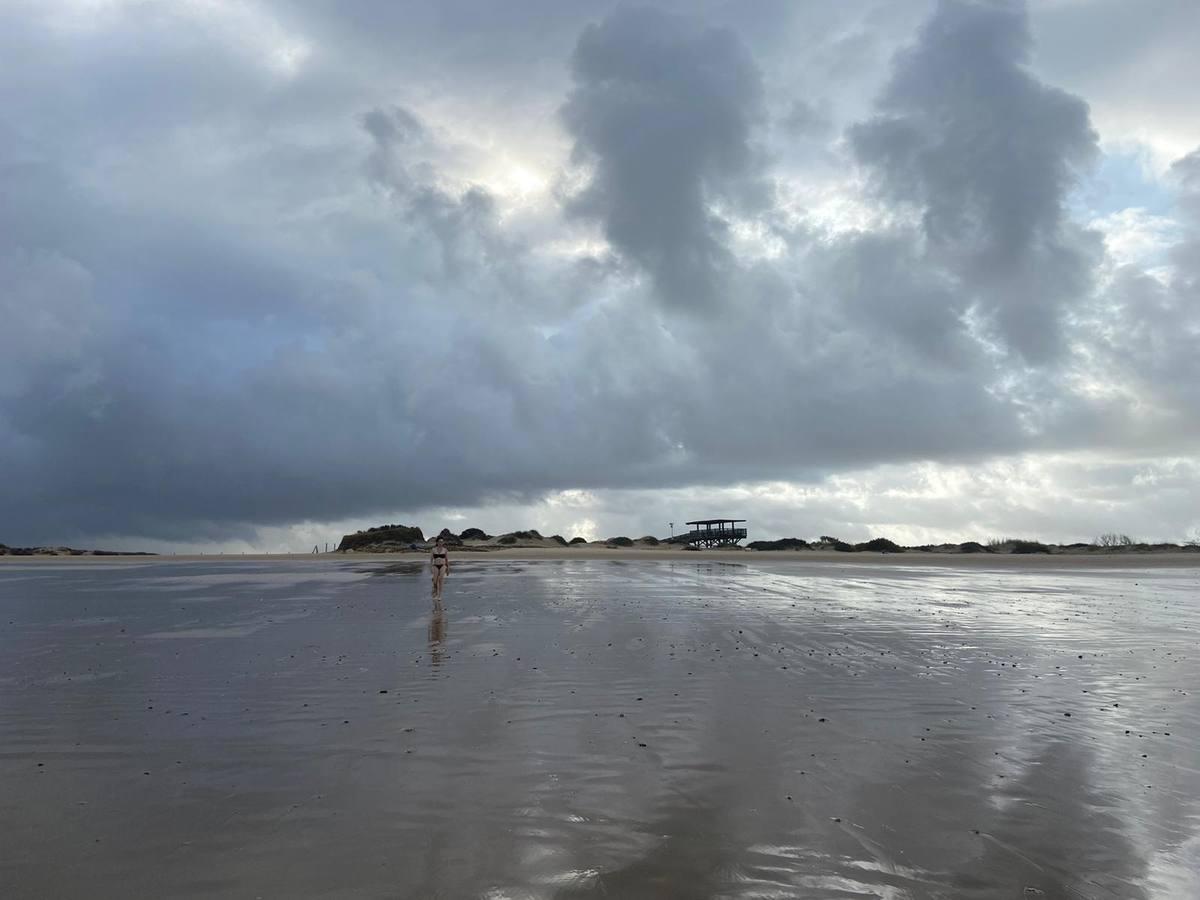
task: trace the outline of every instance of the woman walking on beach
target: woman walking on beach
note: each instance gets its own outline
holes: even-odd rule
[[[444,579],[448,575],[450,567],[447,548],[444,540],[440,535],[436,540],[431,555],[432,583],[432,595],[435,600],[441,598]]]

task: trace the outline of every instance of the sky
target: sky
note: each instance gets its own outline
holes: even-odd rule
[[[1145,541],[1200,539],[1200,100],[1200,5],[1191,0],[798,0],[657,2],[427,0],[2,0],[0,21],[0,542],[161,550],[307,550],[361,527],[390,522],[589,537],[665,535],[689,518],[745,517],[753,538],[885,536],[906,544],[1019,537],[1070,543],[1117,531]]]

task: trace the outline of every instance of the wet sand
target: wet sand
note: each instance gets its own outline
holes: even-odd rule
[[[893,558],[807,565],[758,553],[749,560],[610,558],[521,560],[460,554],[440,608],[431,605],[423,560],[342,557],[270,561],[27,560],[0,568],[0,897],[110,897],[697,898],[701,897],[1188,898],[1200,896],[1200,657],[1200,569],[1131,567],[936,567]]]

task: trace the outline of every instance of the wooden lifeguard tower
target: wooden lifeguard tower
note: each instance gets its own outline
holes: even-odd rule
[[[690,531],[681,536],[687,544],[709,548],[725,546],[737,546],[739,541],[747,537],[747,529],[737,525],[748,521],[735,519],[709,519],[691,521],[684,523],[692,527]]]

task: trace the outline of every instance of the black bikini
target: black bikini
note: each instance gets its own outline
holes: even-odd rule
[[[442,553],[434,552],[433,555],[434,563],[435,567],[440,567],[446,564],[445,563],[447,553],[443,551]]]

